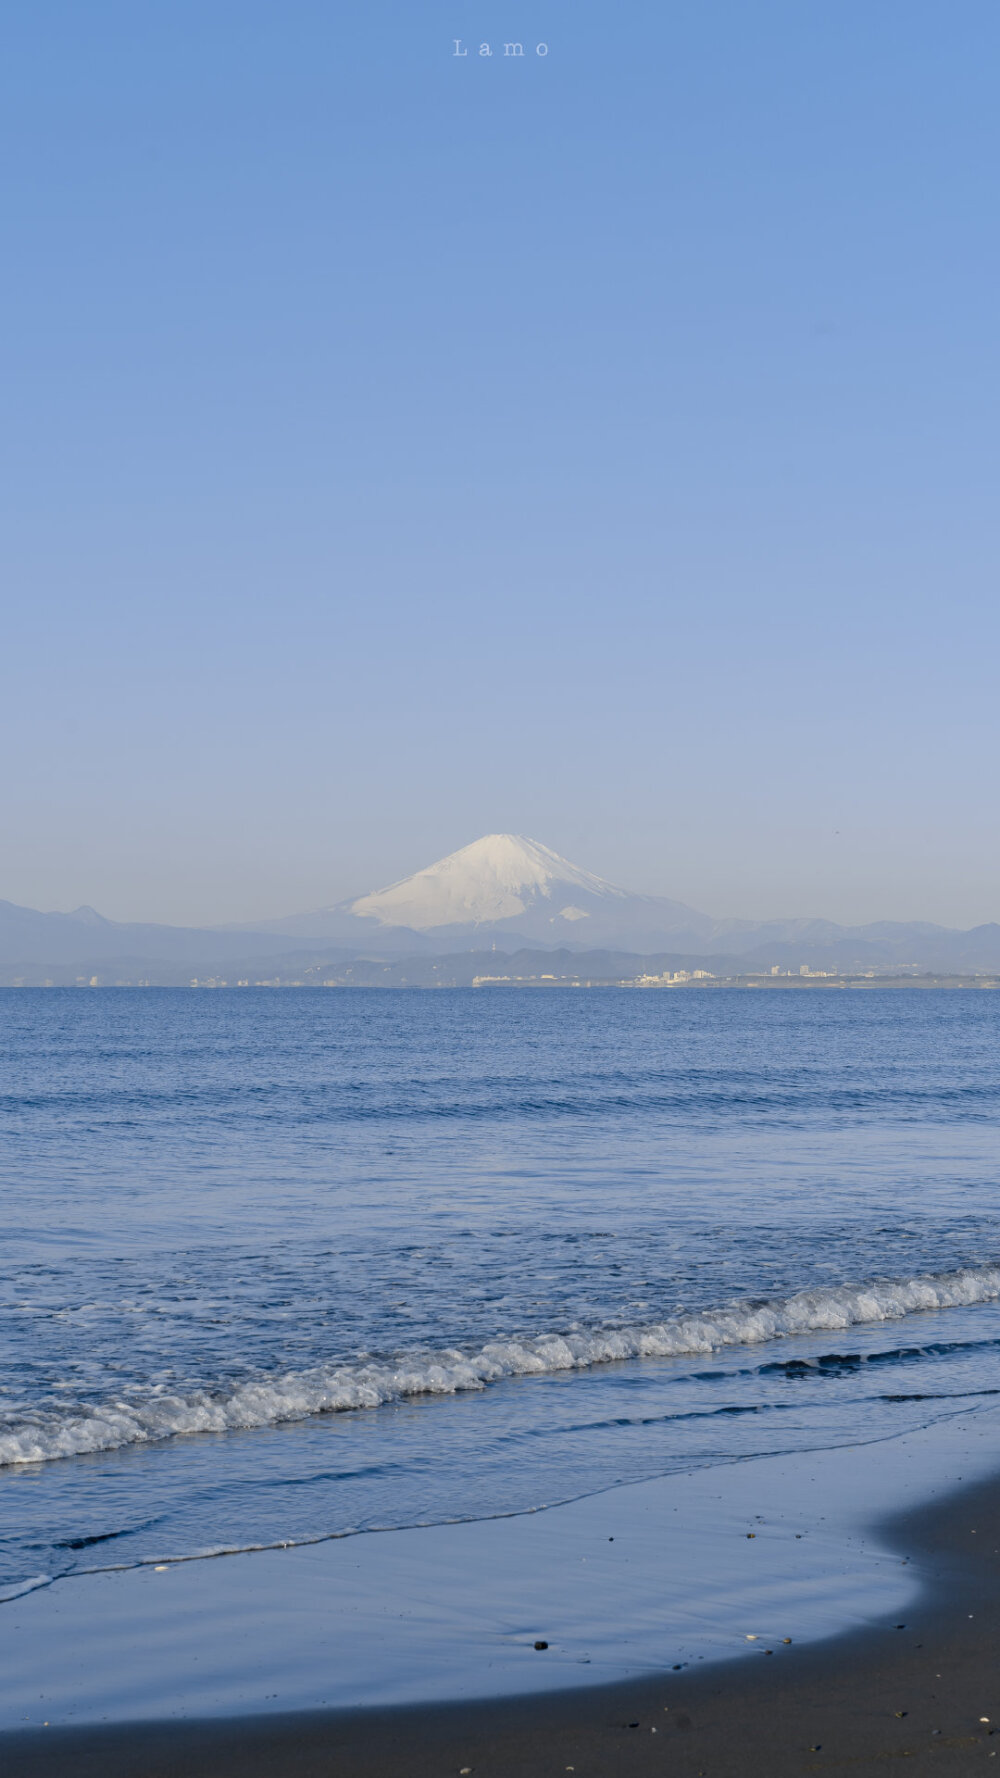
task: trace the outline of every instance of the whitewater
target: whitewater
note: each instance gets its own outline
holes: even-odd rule
[[[880,1280],[855,1288],[805,1290],[783,1301],[733,1305],[714,1312],[647,1325],[494,1340],[471,1354],[450,1348],[436,1353],[401,1354],[387,1362],[359,1362],[245,1382],[216,1397],[204,1392],[187,1397],[159,1395],[143,1401],[102,1403],[89,1412],[12,1427],[0,1435],[0,1465],[33,1463],[184,1434],[252,1429],[321,1413],[375,1408],[409,1398],[481,1390],[506,1378],[540,1376],[642,1358],[692,1356],[815,1332],[843,1330],[953,1307],[993,1302],[1000,1298],[1000,1266],[909,1279]]]
[[[26,991],[1,995],[0,1594],[84,1569],[531,1511],[622,1482],[790,1451],[892,1440],[995,1397],[1000,1353],[1000,1220],[997,1209],[1000,1002],[985,994],[875,990],[856,995],[565,993]]]

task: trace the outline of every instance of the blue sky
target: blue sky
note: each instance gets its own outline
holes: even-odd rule
[[[309,908],[394,878],[494,828],[526,832],[613,879],[724,914],[926,918],[964,925],[1000,916],[997,757],[998,221],[1000,14],[991,2],[720,0],[368,0],[365,5],[36,0],[6,20],[0,120],[5,275],[2,283],[4,672],[1,896],[46,908],[89,902],[113,916],[213,922]]]

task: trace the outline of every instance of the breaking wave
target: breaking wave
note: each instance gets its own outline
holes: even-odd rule
[[[504,1379],[579,1370],[632,1359],[697,1355],[804,1334],[901,1319],[912,1314],[986,1302],[1000,1298],[1000,1265],[849,1286],[815,1287],[784,1298],[736,1303],[719,1309],[668,1318],[652,1324],[497,1338],[468,1353],[456,1348],[417,1352],[383,1360],[357,1360],[242,1381],[223,1391],[202,1390],[183,1395],[160,1392],[60,1410],[45,1407],[0,1431],[0,1466],[42,1462],[197,1433],[217,1433],[265,1427],[324,1413],[371,1408],[409,1398],[481,1390]]]

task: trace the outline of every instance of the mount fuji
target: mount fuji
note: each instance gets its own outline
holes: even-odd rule
[[[715,922],[683,904],[664,898],[633,894],[569,862],[547,846],[519,834],[490,834],[393,884],[317,912],[269,923],[272,931],[358,941],[398,947],[398,940],[434,941],[435,945],[517,939],[553,945],[570,943],[574,948],[627,944],[645,948],[670,935],[698,941],[710,935]]]

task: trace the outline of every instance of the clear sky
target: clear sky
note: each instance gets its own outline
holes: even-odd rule
[[[315,0],[35,0],[6,14],[0,82],[3,661],[0,897],[48,908],[89,902],[114,917],[221,922],[308,909],[399,876],[492,829],[526,832],[627,887],[672,895],[717,914],[926,918],[964,925],[1000,916],[1000,827],[997,816],[1000,8],[983,0]]]

